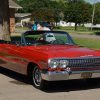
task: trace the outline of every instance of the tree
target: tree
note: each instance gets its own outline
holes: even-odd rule
[[[56,0],[21,0],[19,1],[20,0],[16,1],[23,7],[23,10],[18,11],[21,12],[23,12],[30,13],[28,12],[32,13],[33,16],[31,17],[37,19],[38,20],[42,20],[49,21],[58,22],[59,20],[64,18],[64,10],[65,4],[64,0],[58,0],[60,1]]]
[[[2,3],[0,3],[0,31],[1,39],[4,40],[9,41],[10,39],[10,33],[9,20],[9,4],[8,0],[1,0]]]
[[[54,10],[54,12],[55,18],[54,16],[55,20],[56,23],[61,20],[64,20],[65,15],[64,14],[67,4],[68,3],[64,0],[57,0],[51,3],[53,3],[53,6],[52,6]]]
[[[95,5],[95,9],[94,18],[94,23],[92,24],[100,24],[100,3],[96,3]]]
[[[17,3],[21,5],[23,8],[23,9],[18,11],[23,12],[29,13],[30,12],[31,13],[36,10],[40,8],[45,8],[43,7],[48,8],[49,8],[50,4],[50,0],[17,0]]]
[[[32,20],[39,21],[45,21],[50,22],[54,22],[54,17],[53,10],[52,9],[40,8],[35,11],[33,11],[32,16]]]
[[[83,0],[69,0],[68,5],[65,12],[65,20],[68,22],[74,22],[75,24],[75,30],[77,30],[77,25],[83,23],[84,25],[85,22],[89,22],[91,18],[91,4],[87,3]]]

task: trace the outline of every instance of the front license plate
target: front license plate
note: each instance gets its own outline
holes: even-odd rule
[[[92,77],[92,73],[90,72],[83,72],[81,75],[82,78],[91,78]]]

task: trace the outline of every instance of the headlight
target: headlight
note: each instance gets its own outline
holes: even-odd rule
[[[58,64],[59,66],[59,61],[55,60],[51,60],[49,63],[49,66],[52,68],[57,68]]]
[[[69,63],[68,60],[58,59],[51,59],[53,60],[49,60],[49,67],[54,68],[58,68],[56,67],[62,68],[66,68],[67,67]]]
[[[67,67],[69,62],[66,60],[60,60],[60,64],[59,67],[62,68],[66,68]]]

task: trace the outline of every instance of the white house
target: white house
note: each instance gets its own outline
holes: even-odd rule
[[[86,27],[89,28],[93,27],[91,28],[100,28],[100,24],[93,25],[90,23],[88,23],[83,25]]]
[[[15,15],[16,21],[17,19],[16,26],[20,26],[23,27],[23,23],[25,23],[26,21],[26,23],[30,21],[31,17],[31,13],[16,13]]]
[[[64,21],[61,21],[56,24],[59,26],[65,27],[70,26],[74,27],[75,25],[75,23],[73,22],[68,22],[68,23]],[[92,23],[88,23],[84,24],[85,27],[90,28],[92,27],[93,28],[100,28],[100,24],[92,25]]]
[[[68,23],[64,21],[61,21],[56,24],[59,26],[65,27],[68,26],[75,26],[75,23],[71,22],[68,22]]]

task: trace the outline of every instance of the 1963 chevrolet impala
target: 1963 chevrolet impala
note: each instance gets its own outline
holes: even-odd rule
[[[47,84],[46,83],[50,81],[58,81],[65,80],[78,79],[85,78],[85,79],[89,78],[93,78],[100,77],[100,51],[93,50],[76,45],[68,33],[61,31],[27,31],[20,36],[12,37],[10,42],[1,41],[0,46],[0,66],[14,71],[22,74],[30,76],[32,80],[34,86],[39,89],[43,89]]]

